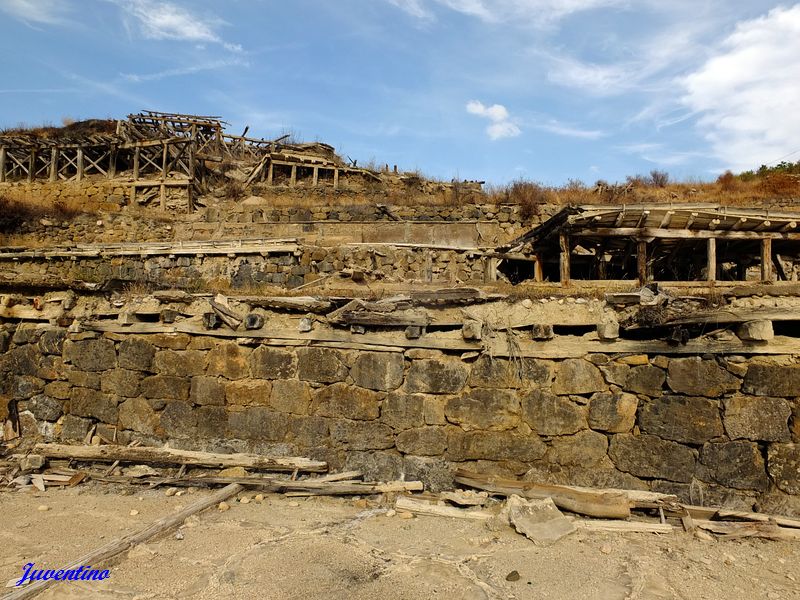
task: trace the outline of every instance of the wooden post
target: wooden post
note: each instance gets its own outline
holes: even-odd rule
[[[273,184],[274,170],[274,166],[271,160],[268,167],[266,182],[268,186],[272,186]]]
[[[313,166],[313,186],[315,186],[316,187],[318,183],[319,167],[315,166],[314,168]]]
[[[58,172],[59,152],[57,147],[52,147],[51,150],[49,177],[50,182],[56,182],[58,179]]]
[[[562,231],[559,236],[560,248],[560,281],[561,285],[569,285],[570,281],[570,243],[568,234]]]
[[[297,175],[297,166],[292,164],[291,169],[290,182],[290,186],[294,186],[296,185]]]
[[[166,142],[163,142],[162,155],[162,167],[161,179],[164,180],[167,178],[168,148]]]
[[[771,281],[772,277],[772,238],[763,238],[761,244],[761,281]]]
[[[140,154],[141,150],[139,146],[137,145],[134,150],[133,163],[133,176],[134,180],[139,180],[140,160]]]
[[[28,181],[29,183],[33,181],[36,161],[36,150],[32,149],[29,156],[28,175]]]
[[[110,179],[115,178],[116,174],[117,152],[118,153],[116,145],[112,145],[109,154],[109,166],[107,176]]]
[[[339,170],[338,168],[334,168],[333,188],[338,190],[339,178]]]
[[[2,146],[0,149],[0,182],[6,182],[6,162],[7,158],[6,153],[6,147]]]
[[[710,282],[715,282],[717,275],[716,243],[716,238],[709,238],[707,241],[707,280]]]
[[[541,256],[537,254],[534,256],[535,260],[534,267],[534,282],[542,282],[544,278],[543,277],[543,271],[541,259]]]
[[[163,180],[160,186],[160,205],[162,210],[166,211],[166,186]]]
[[[637,241],[637,274],[640,285],[644,285],[647,281],[647,242],[643,241]]]
[[[77,150],[77,180],[80,181],[84,178],[84,154],[83,150],[80,146]]]
[[[492,257],[484,257],[484,283],[497,282],[497,259]]]

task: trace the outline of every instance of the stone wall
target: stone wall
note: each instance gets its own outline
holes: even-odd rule
[[[800,493],[800,365],[795,358],[693,357],[591,355],[581,359],[509,361],[482,356],[468,362],[438,351],[373,352],[311,347],[295,348],[244,344],[182,334],[129,335],[81,333],[23,325],[0,332],[0,420],[6,418],[6,399],[16,402],[24,431],[55,439],[82,440],[94,424],[99,435],[125,444],[134,438],[151,445],[169,441],[175,447],[299,454],[328,460],[333,468],[362,468],[370,478],[421,477],[434,489],[448,485],[453,465],[562,483],[648,489],[675,493],[693,503],[783,507]]]
[[[223,255],[124,257],[104,256],[70,259],[23,258],[11,260],[0,255],[0,273],[11,279],[15,273],[26,280],[34,280],[38,277],[101,283],[111,280],[121,283],[145,283],[157,288],[205,289],[211,286],[222,289],[245,290],[264,285],[293,288],[346,269],[358,271],[369,281],[427,281],[450,285],[459,283],[476,284],[484,282],[485,260],[481,255],[465,251],[435,250],[394,247],[343,246],[329,247],[302,246],[296,253],[287,252],[264,255],[247,254],[230,257]]]

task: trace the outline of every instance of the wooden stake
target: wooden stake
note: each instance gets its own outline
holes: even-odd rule
[[[647,281],[647,243],[644,241],[637,241],[637,274],[640,285],[644,285]]]
[[[315,186],[316,187],[318,183],[319,167],[315,166],[314,168],[313,166],[313,186]]]
[[[570,282],[570,243],[568,234],[564,232],[559,234],[560,252],[560,282],[562,286],[567,286]]]
[[[338,189],[339,181],[339,170],[338,168],[334,168],[334,174],[333,185],[334,189]]]
[[[6,149],[3,145],[0,149],[0,183],[7,181],[6,180]]]
[[[59,152],[57,147],[53,147],[51,150],[50,166],[49,173],[49,178],[50,182],[56,182],[58,178],[58,168]]]
[[[140,162],[140,158],[141,148],[137,145],[134,150],[133,163],[133,176],[134,180],[139,180]]]
[[[716,240],[715,238],[709,238],[707,242],[707,280],[711,282],[715,281],[717,276]]]
[[[290,184],[291,186],[295,186],[296,185],[297,177],[297,167],[296,165],[292,165],[291,170],[290,180]]]
[[[541,256],[537,254],[535,255],[534,272],[534,282],[540,282],[544,281],[542,264],[541,260]]]
[[[772,238],[764,238],[761,243],[761,281],[771,281],[772,277]]]
[[[159,534],[181,524],[188,517],[215,505],[235,495],[244,489],[241,485],[231,484],[198,501],[177,513],[163,517],[144,529],[111,542],[82,556],[70,564],[64,567],[64,570],[75,570],[81,567],[96,567],[103,562],[129,549],[135,545],[145,542]],[[23,600],[34,597],[57,582],[54,578],[44,581],[37,581],[5,596],[3,600]]]
[[[77,150],[77,180],[80,181],[84,178],[84,155],[83,148],[79,147]]]

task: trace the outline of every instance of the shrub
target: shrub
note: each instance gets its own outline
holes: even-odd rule
[[[717,182],[720,186],[723,191],[727,192],[734,191],[738,188],[738,184],[737,177],[729,170],[718,177]]]
[[[650,170],[649,181],[653,187],[663,188],[667,186],[669,182],[669,175],[666,171],[654,170]]]
[[[520,205],[520,216],[522,220],[527,220],[538,213],[539,206],[548,202],[548,191],[541,185],[535,182],[520,179],[513,182],[509,187],[507,193],[509,202]]]

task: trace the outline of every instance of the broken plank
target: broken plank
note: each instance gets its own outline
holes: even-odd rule
[[[495,517],[494,513],[484,510],[460,509],[455,507],[431,504],[403,496],[397,498],[395,505],[395,509],[403,510],[422,515],[446,517],[485,521]]]
[[[694,523],[697,528],[703,529],[732,539],[746,537],[753,537],[764,538],[774,540],[800,540],[800,531],[793,529],[780,527],[776,522],[752,522],[714,521],[699,519],[694,519]]]
[[[800,529],[800,519],[771,514],[729,510],[716,507],[707,507],[691,505],[681,505],[693,518],[698,519],[712,520],[716,519],[725,520],[740,520],[762,522],[766,522],[773,521],[782,527]]]
[[[653,523],[648,523],[633,521],[613,520],[580,519],[576,518],[572,521],[576,528],[591,531],[645,533],[671,533],[677,530],[675,527],[669,524]]]
[[[103,562],[129,549],[135,545],[145,542],[155,536],[183,523],[188,517],[217,504],[233,496],[243,490],[242,486],[235,484],[231,484],[201,499],[182,510],[174,514],[163,517],[144,529],[113,541],[101,547],[86,554],[64,567],[64,570],[75,570],[86,565],[97,567]],[[26,600],[35,596],[57,582],[55,579],[41,580],[14,591],[4,597],[4,600]]]
[[[35,446],[36,452],[50,458],[64,458],[87,461],[113,462],[118,460],[124,462],[175,464],[183,464],[195,466],[220,467],[232,467],[237,466],[254,469],[277,471],[292,471],[296,469],[309,472],[325,472],[328,465],[324,462],[298,457],[276,457],[248,454],[225,454],[152,447],[94,446],[76,446],[40,443]]]

